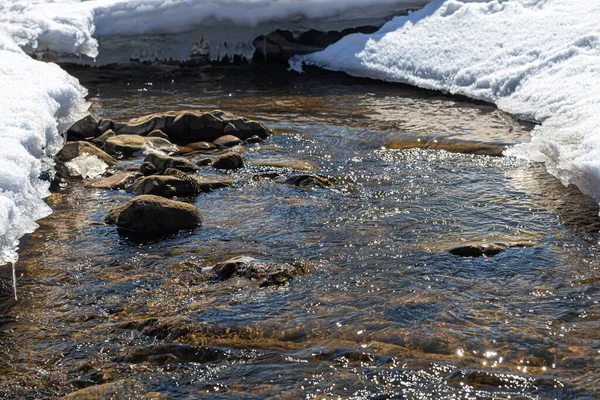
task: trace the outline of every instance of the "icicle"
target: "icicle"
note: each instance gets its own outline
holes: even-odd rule
[[[16,301],[18,300],[17,291],[16,281],[16,277],[15,262],[12,262],[12,275],[13,285],[15,300]]]

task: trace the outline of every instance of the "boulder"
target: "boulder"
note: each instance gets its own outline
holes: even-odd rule
[[[217,169],[234,169],[243,168],[244,164],[243,156],[236,152],[228,152],[219,156],[212,162],[211,166]]]
[[[93,141],[91,142],[100,147],[104,146],[105,142],[110,138],[116,136],[116,134],[113,130],[109,130],[104,133],[98,137],[92,140]]]
[[[130,192],[137,195],[142,195],[147,194],[165,197],[192,195],[196,192],[194,185],[189,181],[174,176],[152,175],[143,178],[130,187]]]
[[[190,161],[184,158],[167,156],[162,154],[155,153],[151,153],[145,157],[144,162],[152,163],[160,174],[169,168],[174,168],[184,172],[192,172],[196,171],[200,168]]]
[[[201,225],[201,217],[197,208],[192,205],[183,202],[175,201],[152,195],[141,195],[129,201],[123,205],[115,208],[111,210],[105,219],[106,224],[116,225],[119,228],[130,231],[143,234],[168,234],[180,231],[193,229]]]
[[[67,142],[59,152],[56,157],[56,160],[60,163],[66,163],[84,154],[88,154],[97,157],[111,167],[118,162],[108,154],[90,143],[82,141],[76,141],[74,142]]]
[[[124,157],[126,158],[131,156],[135,153],[140,152],[146,148],[150,148],[167,152],[173,152],[178,150],[177,146],[165,139],[157,137],[147,137],[135,135],[117,135],[107,139],[104,145],[105,150],[112,155],[119,158]]]
[[[243,144],[243,141],[238,138],[238,137],[231,135],[224,135],[214,140],[213,142],[216,146],[225,147],[234,147],[234,146]]]

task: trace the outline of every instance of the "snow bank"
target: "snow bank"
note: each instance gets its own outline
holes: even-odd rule
[[[251,42],[259,35],[269,33],[277,29],[300,30],[314,29],[327,30],[337,30],[368,24],[384,24],[391,16],[422,7],[428,0],[175,0],[94,0],[90,1],[64,0],[53,2],[45,2],[37,0],[6,0],[0,6],[0,28],[10,29],[14,36],[27,43],[33,42],[30,37],[35,37],[34,49],[69,54],[83,54],[92,58],[78,61],[101,64],[139,60],[172,59],[187,60],[197,44],[204,41],[210,43],[210,58],[215,59],[236,54],[251,58],[254,51]]]
[[[57,66],[33,60],[20,49],[12,38],[0,32],[0,245],[0,264],[17,261],[16,250],[19,238],[38,227],[34,221],[49,214],[50,210],[41,198],[48,195],[49,182],[39,179],[41,175],[51,167],[51,157],[61,148],[63,140],[59,132],[64,132],[81,114],[85,108],[84,96],[86,91],[76,81]]]
[[[543,122],[533,131],[531,143],[508,149],[508,154],[544,162],[548,170],[565,184],[575,184],[584,192],[600,201],[600,68],[600,1],[546,0],[434,0],[428,6],[407,16],[395,18],[373,35],[352,34],[323,51],[291,60],[294,68],[300,69],[302,63],[343,71],[354,75],[410,84],[430,89],[445,91],[495,103],[501,108],[522,118]]]

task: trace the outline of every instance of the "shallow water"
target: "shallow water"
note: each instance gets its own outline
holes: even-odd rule
[[[131,397],[153,392],[176,398],[295,398],[402,398],[413,399],[466,398],[596,398],[600,384],[598,332],[600,325],[598,249],[600,222],[594,202],[547,175],[539,165],[529,165],[517,160],[425,150],[392,150],[384,146],[402,133],[506,144],[527,140],[528,129],[492,107],[434,93],[326,73],[291,74],[273,67],[255,68],[240,67],[166,72],[108,71],[73,71],[89,89],[94,111],[105,117],[123,119],[163,110],[220,108],[261,120],[277,133],[266,143],[249,147],[246,169],[231,174],[237,185],[189,199],[203,214],[202,228],[149,242],[122,235],[101,223],[108,210],[133,196],[123,192],[86,189],[76,182],[49,200],[56,211],[25,241],[18,266],[20,301],[7,311],[0,357],[0,393],[5,397],[49,398],[64,395],[82,387],[126,379]],[[201,269],[239,254],[276,262],[301,261],[311,266],[312,272],[279,288],[260,288],[241,280],[209,282]],[[254,177],[268,172],[292,173],[285,169],[255,165],[272,159],[302,161],[337,181],[335,188],[301,189]],[[523,244],[491,258],[460,258],[446,251],[465,242],[507,242]],[[200,347],[192,348],[156,348],[171,342]]]

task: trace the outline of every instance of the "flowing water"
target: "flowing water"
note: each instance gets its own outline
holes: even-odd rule
[[[386,145],[405,134],[507,144],[528,140],[529,128],[489,106],[425,91],[315,71],[300,76],[270,67],[233,67],[183,71],[72,70],[89,89],[93,110],[106,118],[125,119],[159,111],[220,108],[262,121],[277,133],[265,143],[250,146],[245,169],[230,174],[237,184],[189,199],[202,212],[203,226],[194,231],[148,241],[120,234],[102,222],[109,209],[133,197],[126,192],[87,189],[76,181],[48,200],[56,212],[40,222],[41,228],[25,240],[17,268],[20,300],[4,311],[0,367],[0,394],[6,398],[55,398],[87,386],[118,382],[116,398],[400,398],[405,399],[596,398],[600,381],[598,332],[600,328],[598,249],[600,224],[596,203],[547,175],[541,167],[513,159],[417,149],[395,150]],[[305,262],[313,271],[281,287],[261,288],[239,278],[218,282],[206,280],[205,268],[239,254],[274,262]],[[332,188],[302,189],[255,176],[292,171],[274,166],[283,162],[336,179]],[[446,251],[463,243],[518,243],[496,257],[461,258]],[[121,169],[139,165],[140,159],[120,163]]]

